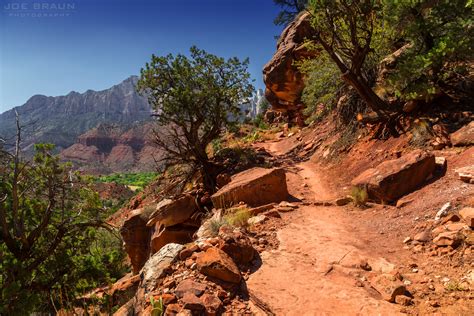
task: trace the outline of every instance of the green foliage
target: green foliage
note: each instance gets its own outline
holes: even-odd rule
[[[467,73],[467,69],[453,66],[456,62],[472,60],[473,56],[472,48],[474,43],[473,24],[473,14],[472,1],[462,0],[442,0],[433,2],[428,0],[401,0],[397,1],[385,1],[384,10],[387,24],[396,30],[397,39],[401,38],[411,44],[397,63],[397,71],[390,77],[390,82],[394,89],[397,96],[404,100],[419,99],[428,101],[441,90],[449,89],[449,78],[457,77],[462,79]]]
[[[301,98],[306,107],[303,113],[309,117],[309,122],[314,121],[324,116],[337,105],[338,92],[344,84],[340,78],[340,72],[336,65],[332,62],[326,53],[322,52],[317,58],[311,59],[307,59],[298,64],[298,67],[301,73],[305,75],[305,80],[307,83],[304,88]]]
[[[356,206],[363,206],[367,203],[368,199],[368,195],[367,190],[365,187],[361,187],[353,186],[351,192],[351,196]]]
[[[0,220],[2,224],[0,250],[1,255],[0,268],[0,285],[1,289],[0,314],[11,315],[24,315],[33,312],[54,312],[55,308],[69,307],[76,297],[97,286],[113,282],[124,273],[123,261],[124,257],[120,242],[106,227],[99,198],[79,176],[72,173],[70,165],[60,163],[58,157],[51,154],[55,146],[48,144],[35,145],[36,153],[32,161],[21,160],[20,153],[9,156],[0,163]]]
[[[165,154],[161,160],[165,166],[180,165],[188,166],[190,173],[197,170],[202,170],[205,188],[211,192],[215,190],[215,180],[206,150],[207,146],[222,134],[223,130],[230,127],[237,122],[230,120],[239,116],[239,103],[243,100],[251,97],[254,89],[250,82],[250,75],[247,71],[249,60],[241,61],[235,57],[226,60],[208,53],[193,46],[190,50],[190,57],[183,55],[152,56],[151,62],[146,64],[141,71],[141,77],[138,83],[138,90],[148,97],[149,102],[155,111],[155,117],[160,128],[156,135],[155,142],[164,150]],[[186,175],[189,180],[194,175]]]
[[[299,12],[303,11],[307,7],[308,0],[273,0],[275,4],[281,7],[282,9],[274,20],[274,25],[282,25],[286,26],[288,24],[293,21],[293,19],[297,16]]]
[[[140,173],[117,173],[96,178],[95,177],[95,181],[107,183],[111,182],[123,185],[132,186],[143,188],[155,179],[159,174],[155,172],[142,172]]]
[[[164,307],[163,300],[161,296],[160,297],[158,301],[155,301],[154,297],[152,295],[150,298],[150,303],[152,307],[152,310],[151,315],[154,316],[162,316],[164,311]]]
[[[243,138],[243,141],[247,143],[253,143],[259,140],[260,140],[260,134],[258,130],[253,130],[253,131]]]
[[[232,209],[230,213],[225,215],[225,219],[230,225],[238,227],[247,227],[248,225],[248,220],[251,216],[249,209],[245,207],[240,208]]]

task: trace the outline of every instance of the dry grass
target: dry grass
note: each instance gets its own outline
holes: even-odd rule
[[[365,187],[361,187],[353,186],[351,192],[351,196],[356,206],[363,206],[367,203],[368,199],[368,195],[367,190]]]
[[[237,208],[233,208],[231,212],[225,215],[224,219],[231,225],[237,227],[242,227],[244,228],[248,226],[248,220],[251,216],[250,210],[246,207],[241,207]]]

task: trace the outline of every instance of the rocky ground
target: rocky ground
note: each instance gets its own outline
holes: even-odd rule
[[[112,305],[121,306],[116,315],[147,315],[162,309],[165,315],[304,315],[323,314],[340,315],[357,314],[468,315],[474,307],[472,291],[474,286],[473,226],[474,194],[472,167],[474,163],[474,146],[467,144],[440,150],[411,148],[408,136],[381,141],[362,135],[356,143],[348,149],[333,152],[339,135],[331,133],[323,125],[292,132],[285,131],[277,140],[254,144],[255,150],[264,156],[270,169],[256,168],[225,177],[221,189],[210,197],[194,191],[173,198],[159,201],[143,200],[138,209],[129,211],[116,218],[123,218],[122,235],[134,271],[112,286],[97,290],[95,296],[108,297]],[[205,218],[197,200],[216,206]],[[360,200],[361,187],[365,190],[366,199]]]

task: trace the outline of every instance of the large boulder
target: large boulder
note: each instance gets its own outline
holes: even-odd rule
[[[469,165],[471,166],[467,166],[460,168],[456,169],[455,172],[461,181],[474,184],[474,165]]]
[[[203,274],[210,277],[218,279],[225,282],[234,283],[239,283],[241,279],[241,275],[239,269],[231,258],[223,251],[219,249],[214,247],[210,247],[204,252],[199,254],[196,261],[198,269]]]
[[[179,224],[184,222],[188,220],[191,216],[197,209],[197,205],[195,201],[195,197],[189,194],[184,194],[184,195],[174,200],[169,199],[165,199],[160,202],[157,206],[155,211],[150,215],[150,218],[147,224],[148,226],[152,226],[159,222],[160,226],[167,227]]]
[[[273,202],[279,202],[286,199],[288,195],[285,172],[281,169],[276,168],[268,169],[256,167],[245,171],[233,176],[231,182],[223,187],[211,197],[213,203],[216,208],[226,208],[231,206],[240,202],[244,202],[249,206],[254,207]]]
[[[121,235],[124,242],[125,249],[130,259],[133,273],[137,274],[149,258],[150,250],[149,246],[150,244],[151,228],[147,226],[149,215],[153,212],[154,208],[148,207],[132,210],[125,220],[123,225],[120,230]]]
[[[254,258],[256,253],[248,236],[237,230],[233,230],[231,226],[224,226],[220,228],[218,235],[219,237],[219,242],[217,247],[222,250],[228,255],[238,264],[247,264],[251,262]]]
[[[430,153],[420,150],[416,150],[405,155],[400,158],[383,162],[376,167],[368,169],[357,177],[351,182],[352,186],[358,187],[362,189],[366,189],[370,199],[377,201],[392,202],[404,195],[415,190],[423,184],[429,175],[433,173],[435,169],[435,157]]]
[[[455,146],[464,146],[473,145],[474,143],[474,120],[467,125],[461,128],[455,132],[450,135],[451,141],[451,143]]]
[[[315,53],[307,49],[305,45],[305,38],[312,34],[311,17],[309,13],[303,13],[296,18],[292,23],[290,23],[282,33],[277,44],[277,50],[270,61],[266,64],[263,70],[264,81],[266,86],[265,95],[266,99],[270,102],[274,110],[285,112],[289,110],[297,110],[301,103],[301,94],[304,88],[303,76],[296,67],[295,62],[308,57],[314,57]]]

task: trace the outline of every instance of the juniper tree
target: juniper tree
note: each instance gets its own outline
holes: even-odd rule
[[[156,143],[164,152],[164,156],[158,161],[167,167],[180,166],[185,173],[183,184],[190,179],[196,172],[201,171],[205,188],[210,192],[215,191],[215,180],[216,174],[215,167],[210,160],[206,150],[208,145],[222,134],[225,128],[233,125],[235,118],[240,114],[238,104],[252,95],[254,89],[250,81],[250,75],[247,71],[249,60],[241,61],[235,57],[226,60],[193,46],[190,50],[189,57],[181,54],[162,56],[152,55],[151,61],[141,69],[141,76],[137,86],[138,91],[147,96],[150,104],[153,108],[158,127],[155,134]]]

